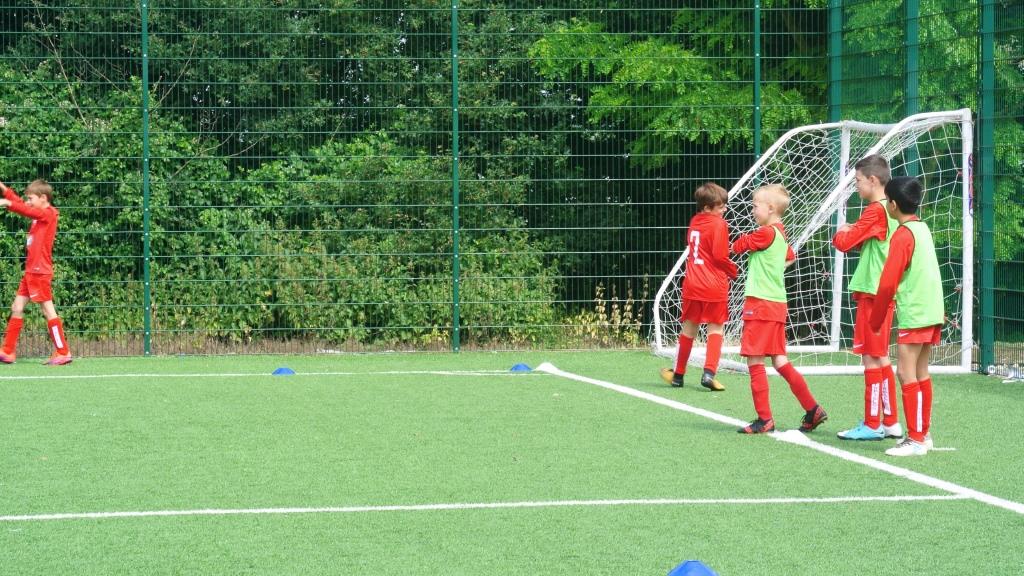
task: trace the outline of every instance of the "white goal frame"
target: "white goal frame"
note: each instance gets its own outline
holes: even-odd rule
[[[933,127],[959,124],[962,144],[959,158],[962,232],[962,261],[959,362],[932,366],[929,370],[936,373],[963,373],[971,371],[973,347],[973,250],[972,175],[973,123],[970,109],[917,114],[894,124],[878,124],[850,121],[810,125],[789,130],[766,151],[729,191],[730,211],[749,211],[749,205],[731,205],[736,196],[757,187],[762,168],[788,142],[814,131],[837,131],[840,142],[835,174],[829,176],[834,183],[829,193],[803,229],[787,229],[791,246],[799,259],[801,246],[823,227],[846,222],[846,201],[856,193],[853,163],[864,156],[878,153],[890,159],[915,144],[902,144],[900,137],[918,131],[925,136]],[[651,344],[654,354],[675,358],[678,344],[675,338],[679,331],[678,306],[669,303],[673,297],[677,303],[681,296],[672,292],[679,290],[688,251],[684,249],[655,294]],[[827,344],[787,346],[787,353],[841,352],[842,342],[842,307],[844,295],[848,288],[843,281],[846,255],[833,248],[832,276],[840,280],[832,282],[832,309],[829,340]],[[860,373],[863,369],[860,364],[816,364],[802,365],[794,358],[794,362],[805,374],[831,374]],[[722,368],[747,371],[744,363],[725,357],[740,352],[733,337],[723,348]],[[730,290],[730,325],[736,330],[741,323],[737,309],[742,306],[742,290]],[[851,146],[851,135],[858,135],[861,140],[871,138],[875,143],[865,150],[862,143],[855,151]],[[695,342],[690,362],[703,363],[704,349]]]

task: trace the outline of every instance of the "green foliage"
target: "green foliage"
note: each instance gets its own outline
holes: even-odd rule
[[[275,339],[315,338],[348,346],[444,347],[453,315],[450,4],[429,0],[399,10],[343,0],[312,6],[196,0],[185,6],[150,6],[150,231],[154,327],[164,337],[211,338],[229,344]],[[754,145],[752,9],[741,0],[656,2],[639,9],[630,2],[590,0],[543,5],[523,1],[465,0],[459,14],[461,340],[470,345],[559,343],[566,323],[592,335],[614,324],[615,313],[590,308],[594,293],[630,295],[636,278],[662,275],[689,209],[665,210],[688,203],[692,180],[736,177],[748,166]],[[132,3],[82,0],[73,11],[34,1],[5,8],[0,55],[0,178],[18,187],[40,175],[55,181],[62,218],[56,249],[58,303],[72,325],[95,337],[141,331],[143,250],[140,10]],[[762,5],[762,150],[784,129],[824,119],[827,0],[766,0]],[[904,114],[902,2],[872,0],[844,5],[843,116],[890,122]],[[976,107],[976,11],[951,0],[921,0],[921,109]],[[1021,123],[1011,120],[997,126],[997,255],[1016,259],[1023,248]],[[1002,116],[1013,119],[1024,104],[1017,25],[1001,16],[996,69]],[[17,279],[26,221],[6,217],[0,236],[0,274]],[[645,297],[640,297],[620,331],[602,336],[627,345],[637,344]]]
[[[639,346],[643,343],[645,336],[642,331],[642,312],[637,305],[649,298],[649,279],[644,277],[642,291],[639,300],[635,299],[632,286],[628,287],[625,299],[620,299],[613,284],[609,296],[606,292],[606,288],[600,283],[596,286],[592,307],[581,311],[567,319],[568,334],[573,344],[584,348],[603,347]]]
[[[638,135],[627,145],[633,161],[650,169],[662,167],[671,158],[662,151],[677,149],[685,142],[711,144],[722,148],[753,147],[753,87],[743,81],[743,71],[730,64],[742,47],[729,41],[711,40],[698,44],[702,48],[726,50],[725,58],[714,58],[659,37],[628,41],[625,35],[606,33],[600,23],[573,20],[560,26],[530,47],[529,53],[539,73],[552,82],[567,82],[576,77],[596,76],[608,79],[589,90],[587,113],[591,126],[598,131],[620,131],[626,128],[634,129]],[[767,133],[811,122],[812,114],[802,93],[776,84],[768,84],[761,93],[765,113],[761,121]],[[695,25],[700,22],[680,17],[676,25]]]

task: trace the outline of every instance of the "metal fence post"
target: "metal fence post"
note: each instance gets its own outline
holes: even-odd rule
[[[828,89],[827,93],[828,117],[828,122],[836,122],[841,120],[842,116],[841,108],[842,104],[842,73],[843,21],[842,0],[830,0],[828,22],[828,60],[829,66]]]
[[[761,0],[754,0],[753,23],[754,70],[753,89],[753,144],[754,160],[758,159],[761,154],[761,55],[762,48],[761,35]]]
[[[980,14],[980,36],[981,50],[980,73],[980,107],[978,121],[979,180],[980,184],[977,199],[981,212],[980,242],[981,246],[979,294],[980,305],[979,340],[979,365],[982,370],[994,363],[994,297],[995,253],[994,240],[995,144],[994,131],[995,109],[995,23],[994,8],[995,0],[982,0]]]
[[[453,249],[452,247],[453,301],[452,332],[451,348],[454,352],[458,352],[460,348],[460,256],[459,249],[460,227],[459,209],[460,201],[459,178],[459,124],[458,105],[459,101],[458,34],[458,5],[457,0],[453,0],[451,7],[451,46],[452,126],[452,233]]]
[[[149,84],[148,1],[144,0],[141,3],[141,51],[142,55],[141,102],[142,158],[141,168],[142,172],[143,255],[143,355],[151,355],[152,322],[151,297],[151,249],[150,192],[149,100],[148,96]]]
[[[920,111],[919,92],[919,80],[920,8],[918,0],[905,0],[904,6],[905,10],[904,18],[905,22],[905,58],[904,91],[904,116],[910,116]]]

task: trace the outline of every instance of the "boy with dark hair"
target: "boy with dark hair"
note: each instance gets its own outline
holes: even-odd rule
[[[864,418],[856,427],[838,432],[838,438],[849,440],[879,440],[889,437],[899,437],[903,434],[895,406],[896,382],[889,356],[889,347],[893,310],[891,303],[879,333],[872,332],[868,325],[882,268],[888,255],[889,241],[899,223],[887,214],[884,187],[892,179],[888,162],[882,155],[870,155],[859,160],[855,165],[856,186],[860,198],[867,203],[855,224],[843,224],[833,237],[832,244],[837,250],[846,253],[859,248],[860,258],[849,284],[853,299],[857,304],[853,336],[853,353],[861,355],[864,372]]]
[[[785,324],[788,314],[784,271],[796,258],[787,241],[781,218],[790,204],[789,192],[782,185],[768,185],[755,190],[753,197],[752,215],[759,227],[756,231],[742,236],[733,243],[732,252],[738,254],[750,252],[743,310],[743,328],[740,354],[746,357],[750,375],[751,387],[757,418],[747,426],[738,429],[738,433],[755,434],[771,432],[775,427],[770,405],[768,381],[764,362],[765,356],[770,356],[777,372],[786,380],[805,412],[799,429],[804,432],[811,432],[829,417],[812,396],[804,378],[788,360],[785,354],[786,339]]]
[[[707,338],[705,363],[701,381],[703,387],[716,391],[725,389],[715,378],[722,348],[724,324],[728,319],[728,297],[729,281],[737,276],[737,266],[730,260],[728,226],[723,216],[728,198],[727,190],[709,181],[697,188],[694,194],[698,212],[690,221],[687,235],[688,251],[682,289],[683,308],[681,315],[682,327],[674,371],[664,367],[660,373],[663,379],[675,387],[682,387],[687,364],[700,323],[707,324]]]
[[[22,327],[24,309],[29,301],[39,303],[47,322],[48,333],[55,347],[55,353],[43,364],[52,365],[63,365],[72,362],[72,357],[64,333],[63,324],[54,307],[51,286],[53,272],[52,249],[58,226],[59,212],[52,204],[53,188],[44,180],[35,180],[26,187],[24,201],[11,189],[0,181],[3,197],[0,201],[0,207],[5,207],[11,212],[33,220],[27,233],[25,271],[11,306],[11,312],[0,352],[0,363],[11,364],[16,360],[15,348]]]
[[[888,308],[895,295],[897,320],[898,374],[901,385],[905,417],[908,432],[906,438],[885,453],[892,456],[924,456],[930,447],[930,424],[932,401],[932,384],[928,369],[931,346],[939,344],[945,316],[941,275],[932,237],[928,226],[916,215],[923,195],[922,185],[915,177],[901,177],[892,179],[885,187],[888,213],[901,224],[892,236],[888,257],[883,268],[870,319],[870,327],[876,333],[882,328]]]

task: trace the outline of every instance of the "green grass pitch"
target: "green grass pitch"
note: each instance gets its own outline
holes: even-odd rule
[[[745,421],[754,415],[746,376],[722,374],[726,392],[711,393],[697,386],[696,370],[684,389],[668,388],[656,373],[668,362],[641,352],[561,352],[85,359],[57,369],[26,362],[0,367],[0,574],[552,574],[663,575],[685,559],[699,559],[721,575],[1015,574],[1024,568],[1024,515],[775,438],[738,436],[731,426],[587,383],[543,373],[510,374],[512,364],[550,362],[564,371],[640,390]],[[808,376],[811,389],[831,416],[811,439],[1010,501],[1024,503],[1024,441],[1016,428],[1024,403],[1024,387],[985,377],[937,375],[932,433],[939,450],[917,459],[895,459],[882,454],[894,442],[844,443],[834,435],[861,418],[863,387],[860,377]],[[795,429],[802,413],[782,379],[772,378],[772,401],[778,426]],[[294,376],[271,376],[280,365],[295,369]]]

